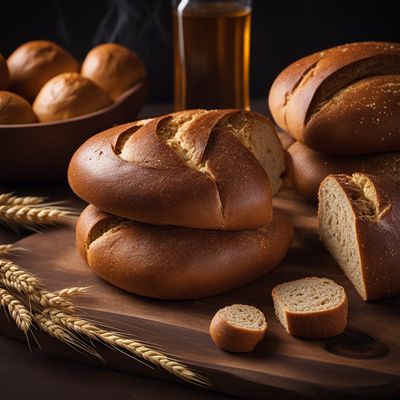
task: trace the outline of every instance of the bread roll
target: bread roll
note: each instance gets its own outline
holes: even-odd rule
[[[259,228],[268,223],[272,216],[272,195],[278,191],[282,183],[281,176],[285,169],[283,149],[273,126],[268,119],[258,114],[237,110],[190,110],[163,116],[154,119],[127,124],[108,130],[91,138],[78,149],[70,163],[68,174],[70,186],[78,196],[101,209],[113,214],[147,223],[176,225],[197,228],[234,230]]]
[[[330,156],[315,152],[299,142],[297,142],[290,147],[288,151],[290,158],[288,165],[288,174],[291,181],[296,192],[302,196],[312,201],[317,202],[318,198],[318,189],[321,182],[330,174],[351,174],[357,172],[363,172],[379,176],[388,180],[396,184],[400,184],[400,152],[395,152],[378,154],[351,156]]]
[[[2,90],[6,89],[9,83],[9,72],[7,64],[3,56],[0,53],[0,90]]]
[[[222,349],[233,352],[247,352],[252,351],[257,344],[263,339],[267,330],[267,325],[264,314],[259,310],[252,306],[235,304],[219,310],[215,315],[212,320],[209,328],[211,337],[215,344]]]
[[[209,296],[245,285],[265,274],[280,262],[288,250],[293,238],[293,226],[277,209],[270,224],[258,230],[226,231],[192,229],[151,225],[124,219],[107,214],[90,205],[82,213],[76,226],[78,250],[93,271],[105,280],[120,288],[139,295],[162,299],[193,299]]]
[[[330,175],[322,182],[319,191],[319,205],[318,209],[320,237],[325,246],[336,260],[352,283],[364,301],[374,300],[395,295],[400,293],[400,196],[398,187],[375,176],[357,173],[350,176],[342,174]]]
[[[112,101],[108,94],[90,80],[77,73],[63,73],[53,78],[45,84],[40,91],[33,104],[33,108],[38,117],[41,122],[48,122],[68,119],[93,112],[101,109],[110,105]]]
[[[135,53],[126,47],[113,43],[106,43],[98,46],[91,50],[87,55],[82,65],[81,74],[90,79],[111,95],[111,97],[115,100],[123,93],[130,88],[136,83],[146,77],[146,71],[143,63]]]
[[[332,155],[366,154],[393,151],[400,151],[400,121],[398,117],[400,110],[400,43],[366,42],[340,46],[310,55],[290,65],[275,80],[269,93],[269,104],[272,115],[279,126],[298,140],[316,151]]]
[[[308,277],[278,285],[272,289],[272,294],[276,316],[289,334],[296,336],[315,339],[327,338],[338,335],[344,331],[347,324],[348,302],[344,288],[328,278]]]
[[[34,113],[30,104],[26,100],[19,96],[13,93],[5,91],[0,91],[0,125],[5,124],[28,124],[37,122],[37,119]]]
[[[65,72],[77,72],[79,69],[77,61],[65,50],[53,42],[47,41],[32,41],[24,44],[17,48],[9,57],[7,61],[10,72],[11,80],[9,90],[19,94],[30,102],[32,102],[46,82],[55,76]]]

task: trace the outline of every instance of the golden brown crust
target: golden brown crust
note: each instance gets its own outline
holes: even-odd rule
[[[310,313],[293,313],[286,311],[286,315],[288,326],[288,332],[292,335],[306,338],[317,339],[329,338],[330,337],[335,336],[341,333],[346,329],[348,309],[348,300],[346,296],[344,301],[336,308],[318,312]]]
[[[259,230],[223,231],[156,226],[121,219],[102,212],[91,205],[82,212],[77,225],[77,245],[80,252],[89,265],[100,277],[121,288],[140,295],[163,299],[187,299],[204,297],[223,292],[249,283],[265,274],[282,260],[290,246],[293,236],[293,226],[279,210],[275,211],[271,223]]]
[[[159,117],[148,121],[140,121],[111,129],[89,139],[74,155],[69,166],[68,176],[71,187],[78,196],[102,209],[115,215],[153,224],[166,224],[209,229],[246,229],[262,227],[271,220],[272,208],[271,186],[268,176],[252,153],[222,123],[232,116],[243,114],[248,118],[256,118],[269,126],[270,122],[265,118],[256,114],[237,110],[221,110],[209,111],[193,110]],[[189,118],[191,125],[183,129],[186,147],[168,145],[168,129],[164,129],[171,116]],[[271,134],[275,134],[271,126]]]
[[[395,117],[400,111],[400,93],[399,89],[400,79],[394,76],[400,74],[400,43],[363,42],[340,46],[311,55],[287,67],[276,79],[270,91],[269,102],[271,112],[278,124],[298,140],[315,150],[329,154],[362,154],[400,150],[400,121]],[[371,101],[372,96],[375,100]]]
[[[13,93],[6,91],[0,91],[0,125],[5,124],[28,124],[37,122],[37,118],[35,114],[32,109],[31,105],[23,98]]]
[[[358,246],[361,259],[361,272],[367,293],[359,293],[365,301],[375,300],[400,294],[400,249],[399,245],[400,239],[400,198],[398,186],[373,175],[357,173],[351,177],[343,174],[329,175],[325,180],[335,180],[340,186],[347,197],[349,204],[353,211]],[[353,178],[365,180],[376,196],[373,206],[377,212],[372,215],[366,215],[359,202],[353,200],[360,195],[354,192],[354,186],[351,182]]]
[[[108,106],[112,103],[111,97],[93,82],[77,73],[64,73],[54,77],[43,86],[36,98],[33,104],[33,109],[41,122],[48,122],[68,119],[83,115],[99,110]]]
[[[331,156],[318,153],[312,150],[299,142],[291,146],[288,150],[290,158],[288,164],[288,174],[294,188],[300,195],[312,201],[317,201],[319,184],[330,174],[351,174],[357,172],[362,172],[379,176],[388,180],[396,184],[400,184],[400,152],[353,156]]]
[[[2,55],[1,53],[0,55],[0,90],[2,90],[6,89],[9,83],[9,78],[10,80],[9,74],[9,70],[6,61]]]
[[[55,76],[65,72],[77,72],[79,68],[76,60],[65,50],[53,42],[47,41],[32,41],[24,44],[19,47],[8,57],[7,62],[10,72],[11,80],[9,90],[22,96],[32,103],[36,96],[45,83]]]
[[[221,349],[232,352],[251,352],[255,347],[264,337],[268,329],[248,329],[237,326],[234,326],[224,319],[220,317],[217,312],[210,323],[209,331],[213,342]]]
[[[146,71],[143,63],[133,51],[121,45],[113,43],[105,43],[93,48],[87,55],[82,65],[81,71],[82,75],[92,80],[105,91],[109,93],[111,97],[115,100],[123,93],[137,82],[146,78]]]

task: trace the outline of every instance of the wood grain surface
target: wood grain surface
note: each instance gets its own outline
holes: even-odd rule
[[[298,199],[291,191],[284,189],[275,201],[275,205],[286,212],[296,226],[296,239],[285,260],[267,276],[245,287],[216,296],[195,301],[160,301],[137,296],[122,291],[97,278],[79,257],[74,244],[73,225],[29,236],[16,244],[28,250],[14,257],[16,262],[38,275],[49,290],[69,286],[91,286],[90,295],[78,299],[83,314],[129,333],[167,351],[209,378],[212,383],[212,390],[248,399],[321,399],[396,398],[400,393],[400,325],[399,320],[400,296],[372,303],[364,303],[331,257],[319,243],[315,207]],[[350,301],[348,329],[342,335],[326,340],[306,340],[289,336],[275,318],[272,304],[271,289],[275,284],[305,276],[323,276],[331,278],[345,287]],[[234,303],[252,304],[266,313],[270,329],[265,339],[250,354],[230,354],[215,347],[207,333],[211,318],[219,308]],[[153,370],[105,347],[101,351],[107,361],[106,367],[168,380],[173,378],[161,371]],[[95,363],[99,362],[80,355],[37,332],[35,334],[45,351]],[[2,315],[0,322],[0,333],[14,337],[19,335]]]

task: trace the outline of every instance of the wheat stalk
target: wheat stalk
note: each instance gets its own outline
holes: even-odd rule
[[[106,331],[77,316],[72,316],[65,313],[60,310],[54,309],[47,309],[43,311],[43,315],[49,315],[52,321],[64,327],[81,335],[89,337],[90,339],[99,340],[112,347],[122,349],[152,364],[162,368],[174,375],[184,380],[200,384],[207,384],[207,381],[192,371],[184,365],[159,352],[153,350],[139,342],[128,338],[124,338],[115,332]]]
[[[7,290],[3,288],[0,288],[0,302],[3,308],[8,310],[8,312],[13,319],[16,323],[19,329],[26,333],[28,332],[31,326],[32,322],[32,318],[30,313],[22,303],[17,299]]]
[[[20,267],[11,261],[6,259],[0,259],[0,275],[5,284],[9,287],[15,289],[20,292],[32,293],[36,291],[41,290],[39,285],[39,281],[36,277],[20,268]]]
[[[13,249],[13,245],[11,244],[3,244],[5,245],[0,245],[0,255],[4,255],[10,253]]]
[[[0,194],[0,205],[8,205],[12,206],[17,205],[37,205],[42,203],[45,201],[45,197],[29,196],[19,197],[14,195],[14,193],[10,192],[11,193]]]
[[[53,293],[58,296],[62,298],[66,298],[78,296],[82,294],[84,294],[88,291],[89,287],[70,287],[72,288],[67,288],[52,292]]]
[[[64,208],[63,209],[50,206],[32,205],[21,205],[0,205],[0,222],[12,228],[16,229],[19,227],[36,230],[39,226],[47,226],[65,222],[70,218],[78,215],[78,213],[72,209]]]

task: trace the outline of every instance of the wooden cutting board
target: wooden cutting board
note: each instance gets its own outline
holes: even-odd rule
[[[87,267],[75,250],[73,225],[51,230],[22,239],[17,245],[28,250],[14,257],[15,262],[39,276],[47,288],[54,290],[70,286],[91,286],[90,294],[77,300],[84,314],[117,328],[164,349],[209,378],[212,384],[212,390],[250,399],[327,399],[390,398],[400,394],[400,296],[368,304],[364,303],[331,257],[320,244],[317,232],[316,207],[299,200],[290,190],[284,190],[275,201],[276,206],[286,211],[296,226],[296,239],[285,260],[267,276],[245,287],[216,296],[195,301],[161,301],[136,296],[122,291],[97,278]],[[343,285],[348,293],[350,306],[348,328],[342,335],[325,340],[306,340],[289,336],[275,318],[272,304],[271,289],[275,284],[306,276],[326,276]],[[264,341],[257,346],[254,352],[247,354],[230,354],[215,347],[208,334],[208,326],[213,315],[219,308],[234,303],[251,304],[261,309],[268,317],[269,331]],[[172,378],[162,371],[153,370],[123,355],[106,348],[100,349],[106,360],[105,367],[167,379]],[[99,361],[78,354],[58,342],[36,332],[36,336],[43,350],[95,363]],[[0,322],[0,330],[3,334],[24,339],[2,315]]]

